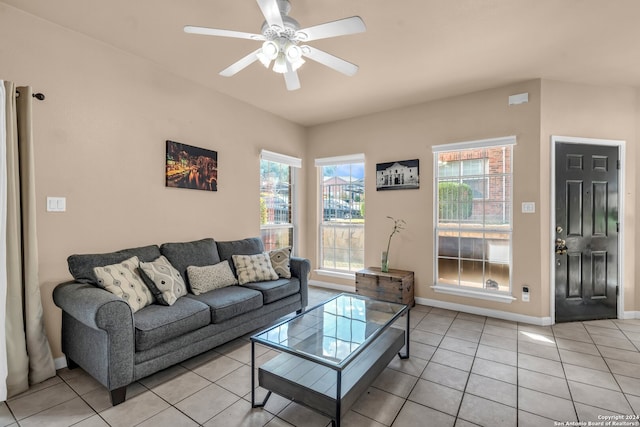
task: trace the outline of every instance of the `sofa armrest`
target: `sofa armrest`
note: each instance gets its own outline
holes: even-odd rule
[[[308,281],[311,268],[310,262],[308,259],[297,257],[291,257],[290,262],[290,268],[293,276],[298,278],[300,282],[300,288],[302,304],[303,310],[308,304]]]
[[[53,296],[54,303],[63,310],[62,325],[62,349],[66,356],[81,367],[110,390],[125,386],[134,381],[134,362],[135,344],[133,315],[130,306],[122,299],[101,288],[76,282],[67,282],[59,285],[54,289]]]

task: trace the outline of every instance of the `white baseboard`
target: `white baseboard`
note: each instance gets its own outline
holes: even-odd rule
[[[552,324],[550,317],[534,317],[515,313],[483,308],[467,305],[417,297],[415,299],[418,304],[473,314],[501,319],[511,321],[526,323],[541,326],[548,326]]]
[[[640,319],[640,311],[625,311],[624,310],[622,319]]]
[[[437,300],[416,297],[415,300],[417,304],[474,314],[518,322],[526,323],[541,326],[547,326],[552,324],[550,316],[541,318],[497,310],[488,309],[467,305],[451,303]],[[310,279],[309,284],[317,287],[336,290],[344,292],[355,292],[354,286],[339,285],[334,283],[319,281]]]
[[[56,370],[59,370],[67,367],[67,362],[65,357],[63,355],[62,357],[56,358],[54,360],[54,365]]]

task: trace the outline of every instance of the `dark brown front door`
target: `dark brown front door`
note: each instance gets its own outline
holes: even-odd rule
[[[555,286],[555,322],[617,318],[618,254],[618,147],[558,142],[555,148],[556,197]]]

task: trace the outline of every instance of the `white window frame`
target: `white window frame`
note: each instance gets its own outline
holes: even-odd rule
[[[298,251],[298,223],[297,204],[298,206],[297,183],[297,176],[302,166],[302,160],[299,158],[278,153],[262,149],[260,155],[260,161],[264,160],[285,165],[290,167],[291,189],[290,187],[291,207],[291,222],[289,226],[292,230],[293,235],[292,244],[292,255],[297,255]],[[260,224],[261,233],[262,230],[271,228],[276,229],[285,228],[286,224],[276,224],[278,225],[268,224],[264,225]]]
[[[512,278],[513,266],[513,219],[514,203],[513,180],[514,152],[513,148],[516,144],[516,136],[503,137],[432,146],[434,164],[433,169],[434,176],[433,183],[434,187],[433,218],[434,241],[433,245],[435,254],[433,262],[434,282],[432,289],[440,293],[510,303],[516,299],[512,296],[513,288],[513,282]],[[511,146],[511,187],[510,191],[511,197],[511,205],[508,231],[503,229],[491,229],[491,224],[483,223],[482,228],[476,231],[481,232],[498,232],[502,234],[509,234],[510,240],[508,255],[509,275],[509,291],[498,291],[459,285],[455,285],[438,283],[438,256],[439,250],[438,246],[439,238],[439,218],[438,209],[439,205],[438,188],[438,158],[441,153],[462,151],[476,149],[481,149],[502,146]],[[486,169],[487,179],[489,178],[488,169]]]
[[[324,208],[323,203],[324,185],[321,167],[328,166],[361,163],[365,164],[365,157],[364,153],[357,153],[348,155],[320,158],[315,159],[314,164],[316,166],[319,185],[318,186],[319,191],[318,198],[318,213],[317,236],[317,260],[319,266],[323,266],[322,229],[324,216],[323,211]],[[319,274],[338,278],[355,279],[355,271],[327,269],[321,267],[314,271]],[[364,231],[364,223],[363,225],[363,233]]]

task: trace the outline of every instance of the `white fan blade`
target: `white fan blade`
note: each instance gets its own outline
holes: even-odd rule
[[[310,46],[305,45],[301,47],[303,56],[309,57],[308,58],[324,65],[348,76],[353,76],[358,70],[358,66],[328,53]]]
[[[287,63],[287,67],[288,71],[284,75],[286,86],[289,91],[300,89],[301,86],[297,72],[292,68],[291,64]]]
[[[211,28],[194,26],[184,26],[184,33],[227,37],[246,39],[265,41],[264,35],[220,29]]]
[[[219,73],[221,76],[229,77],[234,75],[245,68],[250,65],[254,62],[258,60],[257,53],[261,51],[261,48],[260,48],[244,57],[238,61],[228,67]]]
[[[346,18],[298,30],[296,33],[297,38],[302,41],[308,41],[359,33],[367,31],[363,20],[357,16]]]
[[[277,0],[256,0],[265,18],[267,23],[271,26],[275,25],[282,29],[284,28],[284,24],[279,7],[278,6]]]

